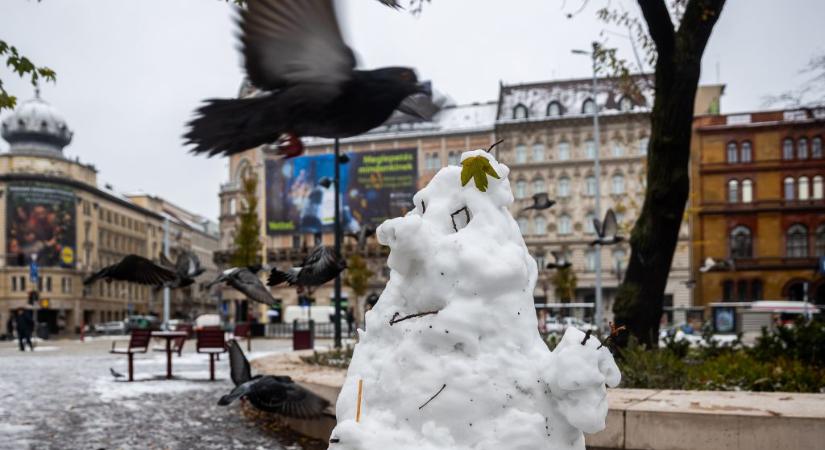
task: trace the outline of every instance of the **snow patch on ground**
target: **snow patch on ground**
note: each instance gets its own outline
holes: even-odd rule
[[[132,382],[117,380],[110,376],[96,378],[93,388],[101,400],[107,402],[138,397],[151,394],[179,394],[183,392],[210,388],[222,381],[209,382],[209,371],[186,371],[173,374],[179,378],[168,380],[157,375],[143,374],[135,374],[135,381]]]

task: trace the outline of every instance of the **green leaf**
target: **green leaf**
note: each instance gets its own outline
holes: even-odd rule
[[[495,171],[486,157],[482,156],[476,156],[465,159],[462,163],[461,183],[464,187],[472,177],[476,187],[480,192],[486,192],[488,184],[487,175],[491,176],[497,179],[501,178]]]

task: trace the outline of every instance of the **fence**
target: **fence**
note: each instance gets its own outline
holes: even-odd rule
[[[272,338],[286,338],[291,339],[293,335],[293,323],[275,323],[266,325],[266,336]],[[314,326],[315,334],[315,338],[328,339],[334,338],[334,323],[329,322],[325,323],[320,323],[316,322]],[[343,337],[354,337],[355,333],[355,328],[350,332],[346,323],[344,323],[341,328]]]

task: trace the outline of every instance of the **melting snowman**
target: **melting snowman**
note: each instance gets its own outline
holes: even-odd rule
[[[460,166],[445,167],[414,197],[415,209],[403,217],[385,221],[377,230],[379,242],[390,247],[390,280],[378,303],[366,316],[366,330],[359,330],[360,337],[337,404],[337,425],[332,434],[330,450],[465,449],[494,450],[585,449],[583,432],[593,433],[604,428],[607,411],[606,386],[617,386],[621,376],[610,352],[598,340],[570,327],[552,353],[539,336],[533,296],[538,269],[525,245],[517,224],[507,209],[514,200],[507,177],[510,170],[482,149],[463,153]]]

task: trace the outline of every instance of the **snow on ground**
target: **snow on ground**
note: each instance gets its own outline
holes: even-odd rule
[[[379,241],[391,248],[388,264],[391,269],[390,281],[375,307],[369,312],[336,406],[338,424],[333,433],[332,450],[469,450],[498,450],[585,449],[583,431],[594,432],[604,428],[607,409],[605,385],[615,386],[621,377],[609,351],[596,340],[571,327],[551,354],[538,332],[533,295],[537,274],[536,261],[529,255],[518,227],[507,208],[514,200],[507,177],[509,169],[483,150],[463,153],[462,162],[470,158],[481,167],[489,164],[486,177],[489,185],[484,193],[473,179],[462,187],[460,166],[443,167],[423,190],[414,195],[415,210],[403,217],[386,221],[376,230]]]

